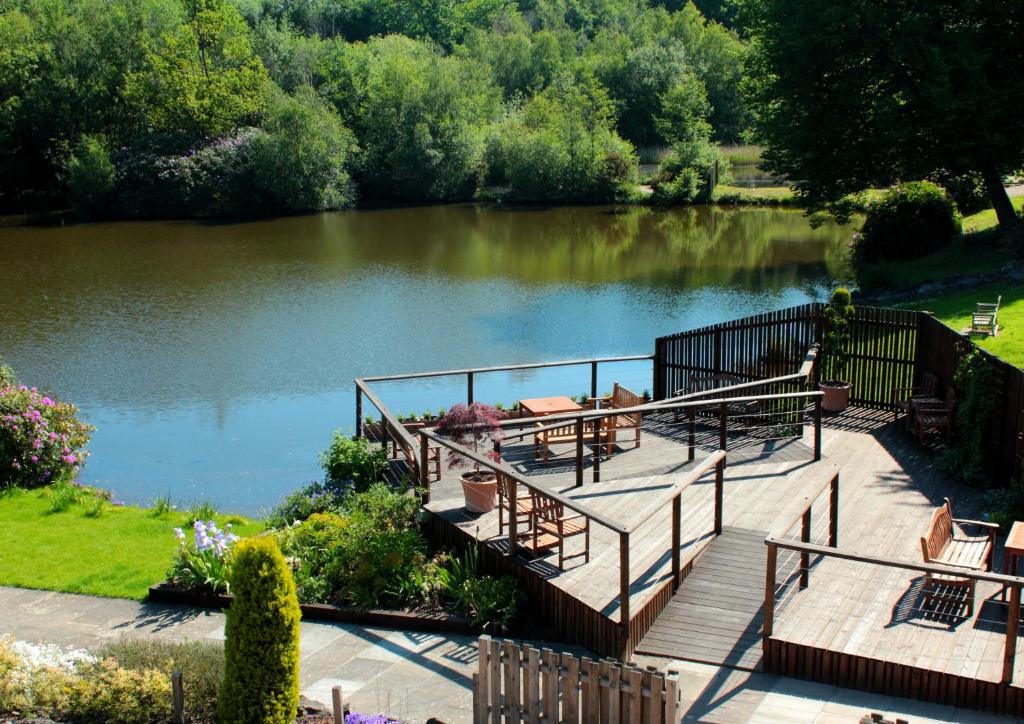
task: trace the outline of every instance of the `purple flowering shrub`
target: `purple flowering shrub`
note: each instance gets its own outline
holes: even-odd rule
[[[7,485],[33,487],[61,481],[69,481],[80,469],[88,455],[86,447],[94,428],[77,419],[77,406],[53,398],[25,385],[7,385],[0,387],[0,487]]]
[[[232,557],[232,546],[239,538],[231,532],[231,523],[227,524],[223,531],[217,528],[214,520],[205,521],[197,520],[193,525],[193,538],[191,543],[182,528],[175,528],[174,533],[178,541],[178,550],[176,558],[168,574],[168,580],[187,589],[207,591],[214,593],[230,593],[230,581]]]

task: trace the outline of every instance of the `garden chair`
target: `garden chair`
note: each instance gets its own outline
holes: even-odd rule
[[[898,419],[901,412],[907,415],[907,421],[908,429],[912,427],[912,420],[915,404],[919,402],[934,403],[939,403],[943,401],[936,397],[939,381],[934,374],[926,372],[922,374],[920,386],[912,387],[902,387],[893,389],[894,422]]]
[[[1001,303],[1001,294],[997,299],[997,303],[976,303],[976,309],[972,316],[972,323],[968,334],[975,334],[997,336],[998,328],[997,320],[999,307]]]
[[[918,442],[923,444],[929,435],[939,436],[944,441],[948,441],[952,433],[955,420],[955,390],[951,387],[947,387],[945,398],[940,404],[924,403],[918,403],[915,408],[913,419],[913,429]]]
[[[614,382],[613,391],[611,395],[600,399],[600,409],[624,409],[639,406],[644,404],[643,398],[630,390]],[[639,448],[641,441],[642,412],[612,416],[607,426],[615,431],[622,430],[634,430],[634,448]]]
[[[585,515],[572,512],[566,514],[565,507],[554,499],[536,490],[532,490],[533,525],[532,546],[534,551],[550,548],[558,546],[558,568],[564,571],[564,561],[584,556],[584,563],[589,563],[590,533],[589,518]],[[566,539],[580,535],[584,535],[584,549],[580,552],[565,556],[564,545]]]
[[[995,536],[999,526],[988,522],[953,518],[950,500],[946,498],[943,504],[934,510],[928,529],[920,540],[924,562],[954,567],[976,572],[986,572],[991,570],[995,545]],[[924,590],[925,594],[924,607],[929,606],[934,599],[943,602],[957,602],[959,591],[967,591],[967,617],[973,616],[976,580],[972,578],[926,573]],[[984,535],[972,536],[964,533],[956,526],[969,526],[984,529]]]
[[[517,485],[513,479],[498,471],[497,476],[497,483],[499,518],[499,536],[504,535],[506,528],[510,528],[513,517],[516,523],[517,534],[529,534],[532,527],[533,517],[533,498],[529,490],[523,486]]]

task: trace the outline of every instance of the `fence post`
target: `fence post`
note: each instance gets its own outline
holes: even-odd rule
[[[593,401],[594,399],[595,409],[597,404],[596,400],[598,396],[598,363],[595,361],[591,361],[591,377],[590,396]]]
[[[620,623],[622,627],[624,640],[628,638],[628,630],[630,618],[630,567],[629,533],[624,531],[619,533],[620,575]]]
[[[474,376],[472,370],[467,373],[467,405],[471,406],[474,401]]]
[[[836,471],[830,483],[830,510],[829,533],[829,546],[835,548],[838,544],[839,510],[839,473]]]
[[[814,433],[814,460],[818,462],[821,458],[821,435],[822,413],[821,396],[815,398]]]
[[[184,724],[185,720],[184,713],[184,697],[182,675],[180,671],[173,671],[171,675],[172,693],[173,723],[178,724]]]
[[[765,599],[763,609],[763,646],[766,652],[769,640],[773,633],[775,602],[776,570],[777,564],[777,548],[775,544],[768,542],[767,547],[766,577],[765,590]]]
[[[1011,588],[1010,602],[1007,622],[1006,637],[1004,648],[1002,683],[1011,684],[1014,677],[1015,659],[1017,643],[1018,625],[1020,610],[1021,589],[1019,585],[1013,584]]]
[[[724,498],[724,474],[725,460],[723,459],[716,462],[715,477],[715,535],[721,535],[723,530]]]
[[[387,418],[382,411],[380,422],[380,443],[387,453],[388,439]],[[390,459],[390,452],[388,456]]]
[[[518,482],[515,477],[508,476],[509,484],[509,499],[508,504],[510,505],[509,526],[509,556],[514,557],[516,553],[517,537],[518,533],[517,528],[517,516]],[[504,475],[499,472],[498,475]]]
[[[594,451],[593,482],[598,483],[600,480],[601,445],[601,440],[602,418],[594,418]]]
[[[355,438],[357,439],[363,437],[362,401],[362,390],[357,383],[355,391]]]
[[[681,491],[673,498],[672,505],[672,571],[673,591],[677,590],[680,584],[681,556]]]
[[[332,689],[332,711],[334,724],[344,724],[345,714],[344,716],[342,686],[334,686]],[[474,698],[477,694],[476,687],[477,678],[474,673]]]
[[[804,543],[810,543],[811,537],[812,509],[812,505],[808,505],[802,516],[801,535],[801,541]],[[800,556],[800,588],[803,589],[807,588],[809,581],[809,568],[810,556],[807,551],[801,551]]]
[[[687,407],[688,421],[688,460],[693,461],[695,457],[696,425],[695,414],[695,407]]]
[[[581,487],[583,484],[583,479],[584,473],[583,469],[584,447],[583,432],[584,434],[584,427],[582,418],[576,419],[576,478],[575,487]]]
[[[420,484],[423,490],[422,497],[422,502],[424,505],[430,501],[430,485],[429,462],[429,440],[426,435],[421,432],[419,436],[420,438]],[[438,448],[438,467],[440,470],[440,460],[441,452]]]
[[[720,444],[719,446],[721,450],[727,450],[727,429],[726,424],[727,404],[723,402],[724,403],[720,403],[720,431],[719,429],[720,437]]]

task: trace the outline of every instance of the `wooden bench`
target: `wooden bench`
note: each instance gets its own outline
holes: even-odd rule
[[[639,406],[644,404],[644,398],[615,382],[612,395],[600,399],[601,409],[625,409]],[[613,444],[616,440],[615,435],[618,430],[634,430],[634,448],[639,448],[641,441],[641,435],[642,413],[638,412],[618,415],[611,418],[610,426]]]
[[[915,403],[921,401],[937,403],[941,403],[940,399],[936,397],[939,381],[938,376],[925,371],[921,376],[920,385],[911,387],[900,387],[893,389],[892,400],[894,415],[894,421],[898,420],[900,412],[907,414],[907,423],[908,429],[912,429],[914,407]]]
[[[576,444],[577,438],[576,422],[572,422],[561,426],[550,428],[543,422],[538,422],[535,426],[543,429],[534,435],[535,457],[541,457],[545,463],[549,460],[551,446],[562,444]],[[598,421],[592,420],[585,420],[583,426],[583,438],[584,444],[593,444],[596,430],[600,453],[605,457],[610,456],[615,440],[615,431],[613,427],[612,418],[603,418]]]
[[[920,540],[924,562],[978,571],[990,571],[995,547],[995,537],[999,525],[986,522],[953,518],[950,500],[946,498],[943,505],[934,510],[927,533]],[[972,616],[974,611],[975,589],[976,579],[925,573],[925,606],[929,606],[932,600],[951,602],[958,601],[957,589],[966,589],[968,597],[967,616]],[[987,530],[986,535],[976,536],[966,535],[956,527],[965,525],[980,527]]]

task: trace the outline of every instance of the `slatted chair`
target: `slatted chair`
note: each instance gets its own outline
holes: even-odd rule
[[[539,422],[534,426],[542,430],[534,435],[534,451],[535,457],[541,457],[544,463],[548,462],[552,446],[560,444],[575,444],[577,437],[576,426],[575,422],[549,429],[544,429],[547,424]],[[610,457],[615,443],[615,435],[616,431],[613,425],[613,419],[609,417],[598,420],[585,420],[583,427],[584,444],[593,444],[596,429],[601,457]]]
[[[945,399],[938,404],[923,402],[916,405],[913,416],[913,431],[918,442],[923,444],[928,436],[938,436],[944,441],[948,441],[952,434],[955,422],[955,409],[956,401],[955,390],[949,386],[946,391]]]
[[[612,395],[600,398],[601,409],[625,409],[639,406],[644,404],[643,397],[616,383],[614,383]],[[634,448],[640,447],[641,441],[642,412],[636,412],[613,416],[609,425],[612,430],[612,443],[616,441],[616,431],[634,430]]]
[[[972,324],[968,334],[975,334],[996,336],[998,331],[998,313],[1001,302],[1001,294],[997,299],[997,303],[976,303],[976,309],[972,316]]]
[[[946,498],[943,505],[934,510],[927,532],[920,540],[924,563],[932,563],[976,571],[990,571],[995,547],[995,537],[999,526],[988,522],[953,518],[950,500]],[[955,602],[959,600],[958,590],[966,589],[968,597],[967,616],[973,616],[976,579],[925,573],[925,606],[929,606],[932,601]],[[982,528],[987,531],[985,535],[975,536],[965,534],[957,527],[968,525]]]
[[[938,403],[942,401],[936,397],[939,384],[938,377],[931,373],[923,372],[920,385],[912,387],[901,387],[893,389],[892,398],[894,409],[894,421],[898,420],[900,412],[906,415],[908,428],[912,427],[912,420],[915,402],[922,401],[932,401]]]
[[[534,551],[547,549],[558,546],[558,568],[564,571],[564,561],[583,556],[585,564],[589,562],[590,536],[590,522],[588,516],[570,511],[567,515],[564,506],[556,500],[534,489],[531,493],[534,523],[533,524],[532,547]],[[569,555],[564,554],[564,544],[566,539],[580,535],[584,535],[584,547],[583,551]]]
[[[514,485],[514,481],[505,474],[497,472],[497,483],[499,518],[499,536],[504,535],[506,529],[510,527],[513,516],[515,516],[517,534],[529,535],[531,531],[533,518],[533,498],[529,490],[522,486]]]

